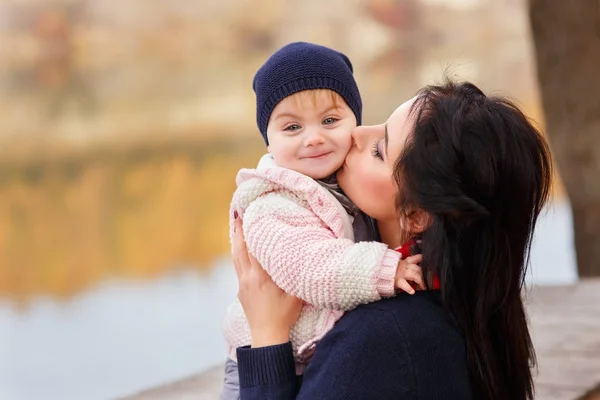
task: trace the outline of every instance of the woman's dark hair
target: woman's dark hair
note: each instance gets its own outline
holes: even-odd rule
[[[408,216],[411,210],[421,209],[429,215],[429,225],[422,234],[423,274],[431,278],[434,274],[439,277],[443,301],[465,338],[467,358],[474,398],[490,400],[511,400],[534,399],[532,369],[536,363],[522,297],[522,291],[532,238],[537,219],[548,198],[552,179],[552,164],[549,148],[543,136],[514,104],[504,98],[488,97],[473,84],[448,82],[443,85],[426,87],[418,95],[410,111],[416,126],[394,168],[394,176],[399,188],[397,203],[399,210]]]

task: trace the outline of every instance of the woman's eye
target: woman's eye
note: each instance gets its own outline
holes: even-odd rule
[[[298,124],[292,124],[284,128],[285,131],[292,131],[292,132],[297,130],[301,128],[300,127]]]
[[[379,150],[379,142],[375,142],[372,149],[372,153],[373,157],[383,160],[383,157],[380,151]]]
[[[338,119],[337,118],[329,117],[324,119],[323,122],[324,125],[330,125],[338,121]]]

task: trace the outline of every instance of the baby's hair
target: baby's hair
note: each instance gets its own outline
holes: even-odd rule
[[[345,103],[344,99],[337,93],[331,90],[327,89],[313,89],[311,90],[306,90],[295,93],[287,97],[292,99],[296,104],[306,104],[310,101],[312,106],[316,107],[319,101],[319,94],[324,93],[329,94],[332,102],[335,108],[339,108],[341,104]]]

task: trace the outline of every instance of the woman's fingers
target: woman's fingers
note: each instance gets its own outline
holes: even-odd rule
[[[251,271],[259,275],[256,275],[264,279],[271,279],[270,275],[265,271],[260,263],[255,257],[248,253],[247,252],[249,262],[248,265],[248,271]]]
[[[250,262],[246,245],[243,233],[243,224],[241,218],[237,217],[234,221],[234,230],[232,248],[232,255],[235,268],[238,278],[247,270],[250,265]]]

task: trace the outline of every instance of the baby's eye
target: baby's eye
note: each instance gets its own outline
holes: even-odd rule
[[[298,124],[291,124],[284,128],[285,131],[292,131],[290,132],[296,131],[301,128]]]
[[[325,118],[322,123],[325,125],[330,125],[338,121],[339,119],[332,117],[327,117],[329,118]]]

